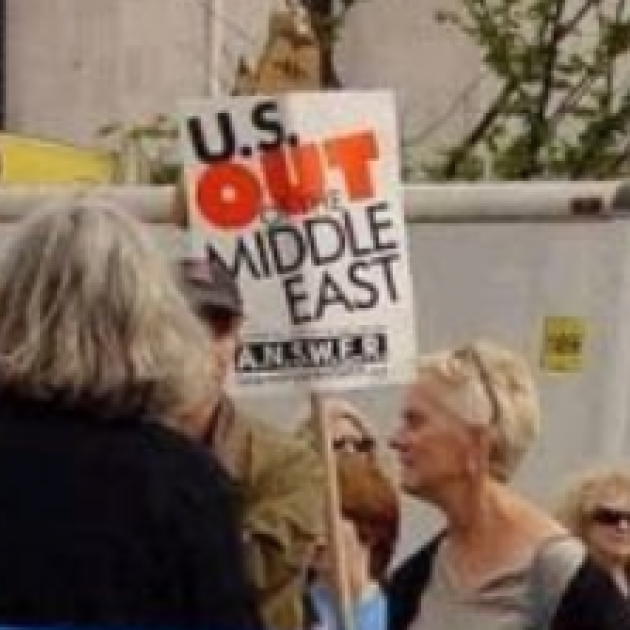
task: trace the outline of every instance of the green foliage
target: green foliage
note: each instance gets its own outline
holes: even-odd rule
[[[430,163],[423,163],[420,169],[424,177],[443,180],[562,178],[567,179],[621,177],[630,173],[630,84],[624,78],[630,63],[630,18],[626,0],[461,0],[457,11],[439,10],[435,19],[446,28],[455,29],[477,43],[485,67],[498,87],[487,108],[459,142],[441,151]],[[409,154],[417,153],[417,146],[407,150]]]
[[[177,127],[170,117],[163,114],[157,114],[149,120],[137,123],[110,122],[97,129],[97,136],[108,142],[117,162],[117,179],[122,182],[135,183],[169,184],[178,181],[181,166],[174,157],[178,135]]]

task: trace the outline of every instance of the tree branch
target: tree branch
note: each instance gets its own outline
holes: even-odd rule
[[[562,27],[563,32],[566,34],[573,32],[574,30],[585,16],[587,15],[590,10],[601,2],[601,0],[585,0],[584,4],[577,10],[573,17],[563,24]]]
[[[541,51],[545,56],[543,70],[541,87],[535,112],[531,120],[529,140],[527,144],[527,158],[521,176],[526,179],[541,172],[542,168],[538,159],[538,155],[543,144],[547,123],[546,115],[549,102],[553,89],[553,82],[556,70],[556,64],[559,54],[560,43],[564,33],[561,23],[567,0],[556,0],[555,10],[551,16],[542,22],[539,43]]]
[[[610,113],[615,93],[615,71],[617,67],[617,60],[615,55],[607,59],[608,63],[605,72],[605,78],[606,92],[602,104],[606,109]],[[624,12],[626,7],[626,0],[617,0],[614,15],[614,23],[616,24],[620,23],[623,19]]]
[[[511,77],[504,85],[502,89],[474,128],[458,147],[454,149],[450,158],[444,168],[444,173],[447,178],[451,178],[457,173],[457,169],[482,138],[486,132],[501,114],[504,107],[518,86],[517,80]]]
[[[437,117],[424,126],[415,136],[408,139],[418,145],[423,144],[457,113],[462,103],[473,93],[477,90],[482,82],[488,75],[483,73],[469,82],[452,100],[446,109]]]
[[[628,140],[615,158],[608,166],[607,172],[603,175],[609,177],[618,172],[622,165],[630,159],[630,140]],[[572,175],[572,179],[576,179],[580,176],[576,177]]]
[[[572,178],[578,178],[586,173],[593,159],[598,159],[599,154],[614,140],[614,134],[622,130],[626,131],[630,121],[630,100],[626,99],[617,111],[601,120],[595,122],[592,126],[588,135],[589,142],[584,145],[580,159],[571,171]]]

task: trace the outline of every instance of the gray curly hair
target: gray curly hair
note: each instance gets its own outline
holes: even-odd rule
[[[45,207],[22,225],[0,260],[0,387],[43,399],[60,396],[72,403],[97,402],[97,408],[114,412],[138,407],[165,418],[216,397],[216,381],[212,366],[210,341],[178,289],[165,262],[140,223],[118,208],[76,199],[62,207]]]

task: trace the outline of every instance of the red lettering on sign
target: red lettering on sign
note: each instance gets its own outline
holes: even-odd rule
[[[255,175],[241,164],[225,162],[208,166],[203,172],[197,183],[196,200],[200,212],[211,224],[224,229],[239,229],[250,223],[259,214],[262,200],[262,190]]]
[[[338,169],[341,173],[346,195],[350,201],[360,201],[375,197],[375,184],[371,171],[371,162],[379,157],[379,147],[374,131],[361,131],[326,140],[321,145],[311,142],[294,147],[283,147],[266,151],[246,164],[227,161],[208,163],[197,181],[196,202],[202,216],[212,225],[224,229],[243,229],[261,214],[264,203],[271,203],[276,210],[289,216],[306,215],[322,203],[326,194],[326,172],[330,169]]]
[[[314,143],[310,143],[286,150],[280,149],[267,152],[261,157],[261,163],[270,196],[281,211],[289,215],[305,214],[320,202],[324,194],[324,175],[318,148]]]
[[[355,201],[368,198],[374,196],[374,187],[371,175],[369,162],[379,157],[378,145],[374,133],[369,131],[359,133],[331,139],[325,142],[324,145],[329,165],[333,167],[339,167],[343,172],[347,194],[350,200]]]

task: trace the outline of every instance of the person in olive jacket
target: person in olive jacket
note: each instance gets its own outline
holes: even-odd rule
[[[305,588],[306,570],[314,545],[324,534],[324,474],[323,461],[306,439],[278,428],[243,412],[228,394],[223,393],[218,402],[183,420],[184,428],[207,446],[239,485],[243,500],[243,529],[249,573],[257,590],[264,621],[275,630],[294,630],[304,627],[303,593]],[[234,365],[244,311],[242,295],[232,274],[210,248],[205,258],[183,260],[178,270],[182,287],[194,310],[205,325],[220,358],[219,379],[223,385]]]

